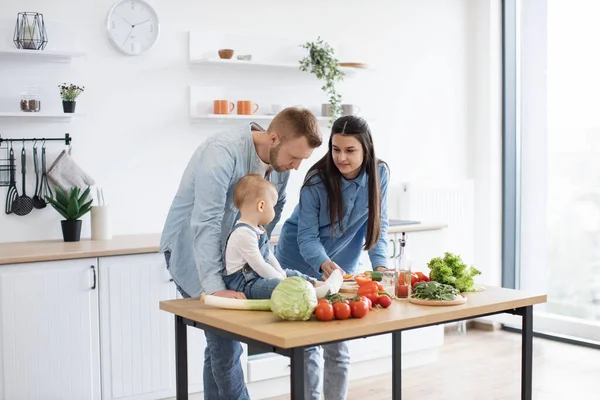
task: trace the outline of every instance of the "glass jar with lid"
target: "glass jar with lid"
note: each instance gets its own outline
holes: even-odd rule
[[[26,90],[23,94],[20,101],[20,110],[24,112],[39,112],[41,108],[41,104],[37,87],[36,85],[31,84],[26,86]]]

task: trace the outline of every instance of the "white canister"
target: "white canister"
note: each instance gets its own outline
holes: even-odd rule
[[[105,206],[93,206],[91,209],[91,240],[108,240],[112,239],[112,233],[110,215],[110,211],[108,206],[104,205]]]

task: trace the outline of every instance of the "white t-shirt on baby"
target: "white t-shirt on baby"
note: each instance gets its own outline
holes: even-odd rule
[[[286,279],[286,274],[269,248],[268,258],[268,262],[266,262],[261,253],[258,244],[258,237],[265,231],[261,228],[252,228],[244,226],[234,230],[229,237],[225,253],[225,263],[227,276],[240,270],[246,263],[260,276],[267,279],[273,278]]]

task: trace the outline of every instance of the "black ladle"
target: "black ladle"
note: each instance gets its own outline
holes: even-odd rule
[[[13,212],[17,215],[22,216],[29,214],[33,208],[33,202],[31,198],[26,195],[26,160],[25,149],[23,146],[21,154],[22,183],[23,194],[15,200],[14,208]]]
[[[37,209],[41,209],[46,207],[46,200],[40,197],[41,190],[38,192],[39,186],[40,179],[39,181],[39,173],[38,162],[37,151],[37,147],[34,143],[33,151],[34,167],[36,179],[36,183],[34,195],[32,199],[33,207]]]

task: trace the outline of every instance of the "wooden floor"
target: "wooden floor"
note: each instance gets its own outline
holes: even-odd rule
[[[443,400],[447,399],[474,400],[520,400],[520,376],[521,338],[520,334],[503,331],[492,331],[468,330],[466,337],[448,333],[438,363],[403,371],[403,400]],[[533,399],[546,400],[555,400],[576,398],[589,400],[600,399],[600,350],[591,349],[542,339],[534,338]],[[391,396],[391,374],[360,380],[351,383],[347,400],[389,400]],[[269,400],[287,400],[290,396],[279,396]]]

